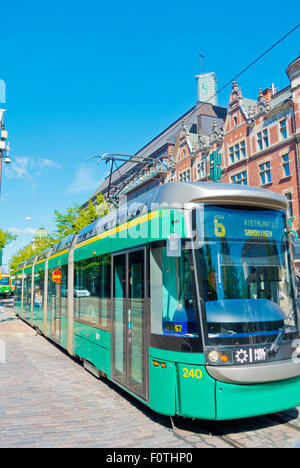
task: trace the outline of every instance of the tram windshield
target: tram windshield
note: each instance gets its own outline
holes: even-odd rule
[[[206,206],[198,211],[198,226],[201,234],[200,247],[197,251],[198,273],[205,304],[206,324],[206,337],[208,345],[265,344],[274,341],[281,330],[285,329],[285,340],[299,337],[299,317],[289,249],[288,237],[285,231],[285,217],[283,212],[273,210],[212,206]]]
[[[2,277],[0,281],[0,285],[9,285],[9,277]]]

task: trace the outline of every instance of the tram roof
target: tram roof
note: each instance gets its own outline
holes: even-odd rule
[[[51,249],[50,255],[52,255],[62,251],[71,247],[75,234],[70,234],[65,238],[60,241],[54,245]]]
[[[122,204],[118,209],[110,213],[84,228],[79,232],[76,244],[100,234],[118,225],[126,222],[135,217],[148,212],[161,206],[164,208],[183,208],[190,203],[200,202],[214,204],[247,205],[275,209],[287,209],[287,202],[286,198],[279,194],[265,189],[254,187],[232,184],[205,182],[171,182],[156,187],[150,191],[143,194],[127,203]]]
[[[130,204],[134,203],[146,203],[150,209],[152,203],[165,203],[171,206],[176,204],[183,205],[195,202],[200,202],[217,204],[248,205],[278,209],[287,209],[287,201],[285,197],[275,192],[256,187],[227,183],[199,182],[172,182],[163,184],[140,196],[130,202]]]

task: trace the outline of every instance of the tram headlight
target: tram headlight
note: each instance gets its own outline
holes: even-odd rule
[[[217,350],[213,350],[208,353],[208,359],[213,363],[217,362],[219,360],[220,354]]]
[[[207,357],[208,361],[212,364],[225,365],[231,364],[232,362],[232,354],[231,350],[223,350],[223,349],[219,351],[214,349],[215,350],[210,350],[207,355]]]

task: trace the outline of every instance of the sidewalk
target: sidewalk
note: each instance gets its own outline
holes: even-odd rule
[[[0,302],[6,304],[0,306],[0,337],[19,336],[35,336],[37,333],[31,327],[21,320],[20,320],[15,316],[13,306],[13,300],[8,300]]]
[[[12,308],[1,306],[0,311],[0,341],[5,341],[6,353],[6,364],[0,364],[1,397],[0,402],[0,447],[170,447],[191,447],[192,445],[175,436],[170,427],[170,419],[156,414],[106,380],[98,380],[86,371],[81,365],[15,317]]]

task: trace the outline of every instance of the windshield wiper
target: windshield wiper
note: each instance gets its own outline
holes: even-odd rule
[[[282,329],[280,331],[276,338],[271,344],[268,350],[268,354],[271,355],[275,356],[279,350],[281,343],[285,333],[286,327],[286,325],[284,325]]]
[[[286,330],[288,326],[284,324],[283,327],[278,334],[276,338],[271,344],[268,350],[268,353],[271,355],[275,356],[279,350],[280,346],[284,336]],[[286,321],[286,322],[290,322],[289,321],[295,312],[293,309],[287,318]],[[297,304],[299,301],[300,296],[298,296]]]

